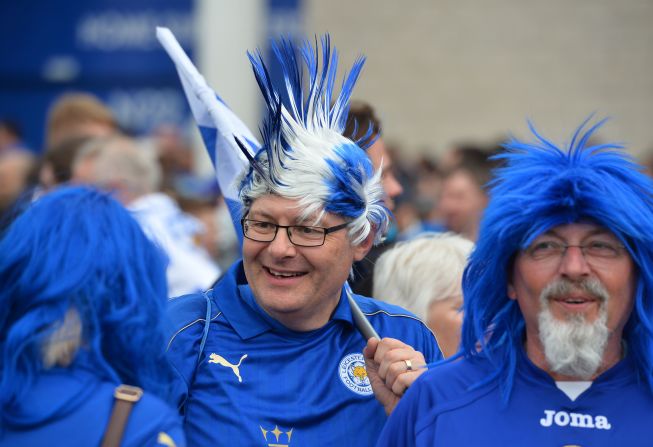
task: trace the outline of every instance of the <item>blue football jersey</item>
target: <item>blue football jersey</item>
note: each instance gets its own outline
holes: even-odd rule
[[[99,380],[92,372],[77,368],[73,369],[55,368],[40,375],[27,394],[16,406],[12,419],[0,428],[0,447],[33,446],[67,446],[76,447],[99,446],[104,435],[115,400],[113,394],[117,385]],[[121,446],[126,447],[160,446],[175,447],[182,447],[186,445],[180,417],[173,409],[156,397],[146,392],[134,406],[126,424]]]
[[[653,446],[653,425],[649,422],[653,411],[653,396],[647,385],[638,378],[634,361],[628,357],[601,375],[583,392],[574,401],[557,387],[551,376],[537,367],[521,351],[512,393],[507,405],[503,403],[497,383],[470,390],[491,372],[487,359],[462,360],[436,367],[420,377],[402,399],[389,419],[377,445],[390,447],[403,446],[515,446],[544,447],[557,446],[580,447]]]
[[[259,307],[245,278],[241,262],[232,267],[212,291],[206,292],[211,304],[209,330],[199,356],[205,325],[205,297],[200,294],[190,295],[170,300],[170,314],[177,326],[169,343],[169,357],[181,377],[177,385],[180,408],[184,416],[184,427],[189,445],[298,446],[337,445],[373,446],[386,420],[384,410],[374,397],[366,371],[362,351],[366,342],[355,327],[348,300],[341,299],[330,321],[322,328],[308,332],[297,332],[289,329],[270,317]],[[354,297],[380,336],[397,338],[421,351],[428,362],[442,358],[434,336],[421,321],[401,308],[359,296]]]

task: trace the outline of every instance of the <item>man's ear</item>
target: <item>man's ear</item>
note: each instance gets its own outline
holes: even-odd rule
[[[507,296],[512,300],[516,300],[517,297],[515,288],[514,287],[511,282],[509,282],[507,288]]]
[[[507,290],[507,296],[512,300],[517,300],[517,295],[516,290],[513,284],[515,272],[514,271],[516,259],[516,255],[513,255],[510,260],[508,264],[508,268],[507,273],[508,273]]]
[[[372,248],[375,236],[375,231],[370,231],[366,238],[359,244],[354,247],[354,261],[359,261],[363,259],[367,254],[370,250]]]

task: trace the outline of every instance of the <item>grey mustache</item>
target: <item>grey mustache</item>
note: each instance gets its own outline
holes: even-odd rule
[[[575,292],[582,292],[591,295],[602,303],[604,303],[610,298],[606,288],[598,279],[593,278],[589,278],[581,281],[572,281],[565,279],[559,279],[547,285],[542,292],[542,297],[547,300],[562,295],[566,295]]]

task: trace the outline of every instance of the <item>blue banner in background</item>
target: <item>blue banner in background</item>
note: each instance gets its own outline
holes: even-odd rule
[[[147,132],[155,125],[166,123],[182,125],[189,119],[190,113],[178,84],[177,76],[173,65],[156,40],[154,28],[158,25],[167,26],[174,32],[184,49],[192,56],[194,45],[193,0],[72,0],[65,2],[36,0],[29,2],[0,2],[0,118],[15,121],[22,129],[26,145],[37,152],[42,151],[46,115],[49,105],[61,94],[68,91],[84,91],[94,93],[113,110],[122,127],[135,134]]]

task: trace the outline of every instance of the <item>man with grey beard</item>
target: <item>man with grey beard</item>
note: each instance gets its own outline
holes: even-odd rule
[[[653,213],[653,183],[617,144],[589,145],[589,140],[602,121],[586,130],[586,121],[571,138],[569,145],[561,149],[534,131],[534,143],[511,140],[497,158],[504,163],[490,184],[490,200],[481,224],[480,237],[463,276],[464,316],[460,350],[456,356],[422,375],[402,398],[381,434],[379,446],[481,445],[486,446],[650,446],[653,442],[653,425],[649,421],[653,412]]]

